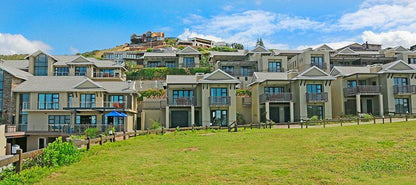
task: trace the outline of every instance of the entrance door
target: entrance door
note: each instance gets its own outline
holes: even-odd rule
[[[372,114],[373,114],[373,108],[372,101],[373,100],[369,99],[367,101],[367,113]]]
[[[284,121],[286,122],[290,122],[290,107],[286,107],[288,106],[284,107]]]
[[[228,111],[226,110],[211,110],[211,122],[213,125],[214,126],[227,126],[228,124]]]
[[[269,110],[270,110],[269,117],[270,115],[270,120],[271,120],[276,123],[279,123],[280,122],[279,107],[270,107]]]
[[[188,115],[188,111],[171,111],[171,127],[174,128],[179,126],[180,127],[187,127],[189,126]]]

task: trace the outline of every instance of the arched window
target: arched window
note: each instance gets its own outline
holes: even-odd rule
[[[47,76],[48,74],[48,59],[46,55],[44,54],[40,54],[35,58],[34,71],[34,75],[37,76]]]

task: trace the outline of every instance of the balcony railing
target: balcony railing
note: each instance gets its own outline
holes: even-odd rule
[[[328,93],[326,92],[321,92],[317,93],[306,93],[306,96],[307,102],[313,103],[314,102],[327,102],[328,100]]]
[[[416,85],[393,85],[393,93],[396,94],[416,94]]]
[[[94,78],[119,78],[121,77],[121,73],[119,72],[111,72],[113,73],[105,72],[95,72],[93,75]]]
[[[129,103],[126,101],[113,101],[95,102],[90,101],[86,102],[79,102],[71,101],[73,102],[69,102],[67,108],[86,108],[84,109],[93,108],[104,108],[123,109],[131,109],[131,104],[127,104]]]
[[[69,124],[49,124],[48,127],[48,131],[51,132],[55,132],[67,134],[83,134],[86,129],[91,128],[98,128],[99,133],[100,132],[104,132],[113,127],[117,133],[118,132],[124,131],[124,125],[122,124],[117,125],[103,124],[77,124],[73,125]]]
[[[256,70],[249,69],[251,70],[246,71],[234,70],[226,70],[223,72],[225,72],[233,76],[252,76],[255,71]]]
[[[230,104],[231,97],[229,96],[213,96],[209,97],[209,102],[211,106],[229,106]]]
[[[242,104],[245,105],[252,105],[252,98],[250,97],[242,97]]]
[[[345,96],[354,96],[358,94],[365,95],[375,95],[379,93],[380,93],[380,86],[376,85],[358,85],[360,86],[352,87],[347,87],[343,89],[344,95]]]
[[[185,68],[192,68],[196,66],[197,65],[193,62],[194,63],[182,63],[178,66]]]
[[[311,65],[311,67],[315,66],[321,69],[326,70],[327,68],[327,64],[326,63],[318,64],[311,63],[310,67]]]
[[[146,100],[145,100],[139,104],[139,110],[150,110],[161,109],[166,108],[167,103],[166,99],[148,99]]]
[[[88,74],[85,72],[75,72],[75,76],[85,76]]]
[[[169,106],[190,106],[195,105],[195,97],[177,97],[173,98],[167,98],[168,102],[167,100]]]
[[[8,133],[23,132],[27,131],[27,124],[25,124],[11,125],[7,124],[5,128],[5,132]]]
[[[37,109],[40,110],[55,110],[59,109],[59,102],[45,102],[41,103],[38,102],[37,106],[38,105]]]
[[[59,72],[55,71],[54,75],[57,76],[68,76],[69,74],[69,72]]]
[[[22,102],[21,109],[24,110],[29,110],[30,108],[30,102]]]
[[[292,94],[290,92],[286,92],[284,93],[280,93],[268,94],[268,93],[260,95],[260,101],[261,103],[268,102],[290,102],[292,99]]]

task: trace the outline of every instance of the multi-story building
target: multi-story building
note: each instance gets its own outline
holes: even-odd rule
[[[143,56],[145,52],[141,51],[109,51],[103,53],[102,58],[104,60],[112,60],[116,62],[121,65],[124,65],[127,61],[131,61],[137,64],[138,65],[142,65],[143,63]]]
[[[415,66],[404,61],[399,60],[386,64],[377,64],[369,66],[359,67],[351,67],[337,66],[331,71],[331,75],[335,76],[337,79],[332,86],[332,91],[337,93],[333,93],[333,102],[338,102],[333,104],[333,111],[335,115],[367,113],[379,115],[383,115],[387,113],[401,114],[416,113],[416,82],[415,77],[416,71]]]
[[[326,72],[330,72],[330,51],[332,51],[328,48],[324,48],[320,47],[321,48],[313,49],[310,48],[303,50],[303,52],[297,55],[292,57],[288,62],[288,68],[291,70],[305,71],[306,70],[313,66],[315,66],[322,70]]]
[[[236,85],[240,83],[237,79],[221,70],[217,70],[209,74],[181,75],[167,75],[166,88],[167,94],[166,98],[156,100],[152,99],[143,100],[143,111],[141,116],[142,122],[142,128],[149,128],[154,120],[164,123],[164,128],[170,128],[180,126],[206,126],[217,125],[226,126],[236,121],[237,108],[236,103]]]
[[[195,49],[189,46],[179,51],[173,51],[175,50],[163,52],[148,52],[144,53],[144,66],[148,68],[158,67],[179,68],[189,68],[200,67],[200,65],[201,53]]]

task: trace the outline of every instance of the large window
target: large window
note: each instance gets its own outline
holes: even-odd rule
[[[323,115],[324,111],[323,110],[323,106],[313,105],[308,105],[307,108],[307,114],[308,118],[310,118],[314,116],[318,116],[318,119],[323,119]]]
[[[34,69],[34,75],[37,76],[47,76],[48,74],[48,59],[46,55],[45,54],[41,54],[36,57],[35,56]]]
[[[248,76],[252,75],[252,71],[251,67],[247,66],[241,66],[240,69],[240,75],[243,76]]]
[[[281,62],[269,62],[268,65],[268,72],[282,72],[281,66]]]
[[[315,66],[321,69],[323,69],[324,65],[323,61],[323,57],[321,56],[312,56],[311,59],[311,66]]]
[[[75,67],[75,76],[86,76],[87,74],[87,67]]]
[[[75,124],[84,124],[88,125],[92,124],[96,124],[96,116],[94,115],[79,115],[77,116],[76,117]]]
[[[348,80],[347,83],[347,87],[357,87],[357,81],[355,80]],[[366,85],[366,81],[364,80],[359,80],[358,83],[360,85]]]
[[[55,70],[55,76],[68,76],[69,74],[69,68],[67,67],[56,67]]]
[[[38,94],[38,109],[59,109],[59,94],[53,93],[55,94],[49,93],[42,93]]]
[[[68,93],[68,107],[73,107],[73,94],[72,93]]]
[[[195,67],[194,57],[184,57],[183,61],[184,59],[184,67]]]
[[[223,96],[221,97],[227,96],[227,88],[211,88],[211,94],[209,94],[213,97],[214,97]]]
[[[407,98],[395,98],[395,112],[398,113],[403,114],[405,113],[409,113],[409,99]]]
[[[124,100],[124,96],[122,95],[110,95],[109,98],[110,103],[110,107],[120,108],[124,108],[125,104]]]
[[[234,66],[222,66],[222,70],[227,73],[233,75],[234,73]]]
[[[48,120],[49,127],[49,131],[58,131],[64,128],[64,125],[69,125],[70,123],[70,116],[68,115],[49,115]]]
[[[176,65],[175,61],[167,61],[166,63],[165,61],[166,67],[171,68],[175,68],[176,66]]]
[[[100,69],[98,74],[96,74],[96,77],[113,77],[115,76],[114,69]]]
[[[275,94],[282,93],[284,92],[284,88],[282,87],[264,87],[264,93],[267,94],[271,94],[271,95]]]
[[[308,84],[307,87],[307,92],[310,93],[318,93],[322,92],[322,85],[320,84]]]
[[[19,122],[20,126],[18,127],[19,129],[19,131],[25,131],[27,130],[28,116],[28,112],[22,110],[25,109],[30,109],[29,103],[30,101],[30,97],[28,93],[23,93],[25,94],[20,94],[20,98],[19,115]]]
[[[394,85],[404,86],[408,85],[408,79],[404,77],[394,77],[393,80]]]
[[[408,63],[411,64],[416,64],[416,58],[408,58]]]
[[[96,101],[96,97],[95,94],[81,94],[80,101],[81,99],[80,103],[80,107],[83,108],[94,108],[95,106]]]
[[[161,66],[161,62],[159,61],[150,61],[149,60],[148,65],[147,67],[151,68],[160,67]]]
[[[213,126],[227,126],[228,124],[228,111],[226,110],[211,110],[211,122]]]

